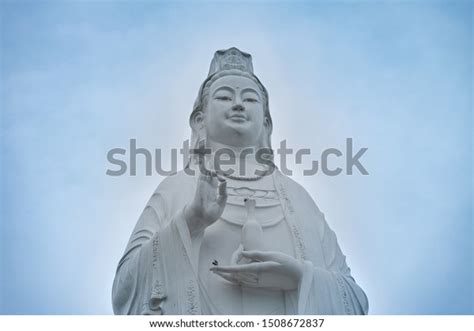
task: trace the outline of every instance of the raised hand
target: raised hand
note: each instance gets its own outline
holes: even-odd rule
[[[223,213],[227,199],[226,180],[220,175],[215,172],[207,171],[200,174],[197,183],[196,191],[192,202],[185,207],[184,215],[190,231],[191,236],[203,230],[208,226],[214,223]]]

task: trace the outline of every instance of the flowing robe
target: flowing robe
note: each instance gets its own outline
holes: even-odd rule
[[[219,313],[208,294],[199,276],[199,247],[203,234],[191,239],[183,214],[183,208],[193,197],[196,185],[196,177],[187,175],[182,171],[176,175],[166,178],[158,187],[147,204],[134,229],[124,254],[118,265],[112,291],[114,314],[171,314],[175,315],[204,314],[215,314]],[[282,206],[282,211],[288,226],[296,258],[304,262],[304,273],[297,290],[285,291],[284,300],[287,314],[366,314],[368,310],[368,302],[365,294],[352,277],[344,255],[340,249],[335,235],[326,222],[323,214],[303,187],[276,170],[271,175]]]

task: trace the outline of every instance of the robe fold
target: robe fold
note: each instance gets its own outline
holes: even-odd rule
[[[123,256],[118,264],[112,292],[114,314],[167,314],[178,315],[201,314],[222,314],[209,296],[198,275],[198,262],[201,233],[191,239],[183,214],[183,208],[193,197],[196,185],[196,178],[182,171],[175,175],[168,177],[162,181],[148,202],[133,231]],[[271,175],[282,206],[282,211],[291,233],[292,243],[297,258],[304,263],[304,273],[297,290],[285,291],[284,296],[286,314],[368,314],[368,301],[365,294],[352,277],[344,256],[339,247],[335,234],[329,227],[322,213],[304,188],[288,177],[275,170]]]

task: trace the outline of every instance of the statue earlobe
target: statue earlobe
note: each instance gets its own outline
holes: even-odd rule
[[[273,128],[272,122],[270,118],[267,116],[265,116],[264,121],[264,126],[267,133],[267,135],[271,135]]]

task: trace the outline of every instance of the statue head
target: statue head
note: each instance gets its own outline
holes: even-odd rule
[[[225,50],[217,51],[212,60],[208,76],[201,86],[190,119],[190,125],[192,129],[191,147],[195,149],[201,140],[208,138],[218,143],[229,146],[242,147],[271,148],[272,121],[269,110],[268,94],[264,86],[254,74],[253,69],[251,55],[240,51],[236,47]]]

